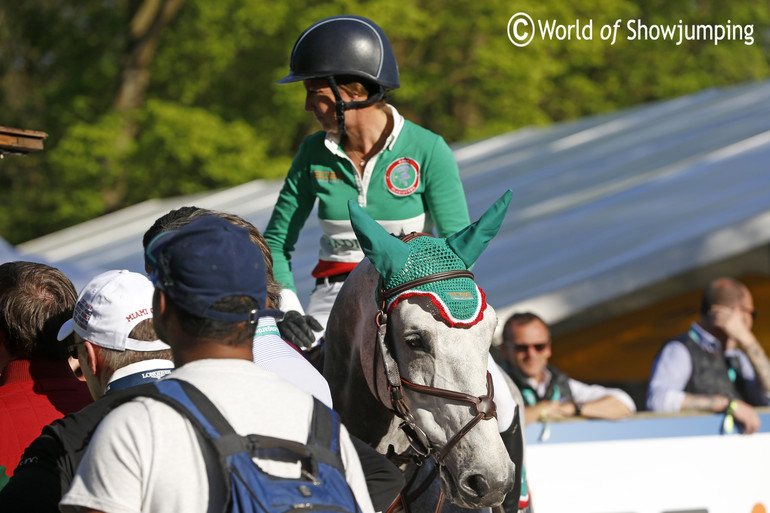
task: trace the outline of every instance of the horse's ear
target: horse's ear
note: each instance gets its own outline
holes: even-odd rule
[[[410,253],[410,249],[408,245],[390,234],[364,211],[353,199],[348,201],[351,224],[363,251],[383,278],[389,278],[401,270],[405,265]]]
[[[479,219],[479,220],[447,238],[447,245],[461,258],[468,268],[472,266],[491,240],[498,233],[503,221],[512,196],[512,191],[508,190],[505,194],[498,199]]]

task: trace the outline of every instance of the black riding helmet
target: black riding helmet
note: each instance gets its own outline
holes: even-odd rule
[[[305,30],[294,45],[290,61],[290,73],[277,83],[287,83],[318,78],[325,78],[330,86],[335,97],[337,117],[341,136],[345,133],[344,110],[367,107],[383,98],[387,91],[400,87],[397,63],[388,39],[382,29],[369,19],[348,14],[326,18],[315,23]],[[360,102],[343,102],[337,86],[339,77],[358,77],[370,92],[368,100]]]

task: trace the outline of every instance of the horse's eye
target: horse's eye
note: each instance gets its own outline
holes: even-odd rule
[[[423,349],[423,341],[421,336],[417,334],[413,334],[405,337],[405,342],[410,348],[417,349]]]

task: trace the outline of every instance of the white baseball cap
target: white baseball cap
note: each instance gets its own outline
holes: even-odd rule
[[[85,340],[104,348],[120,351],[128,350],[141,351],[153,351],[169,349],[168,345],[159,340],[151,341],[141,341],[129,338],[130,331],[143,320],[152,318],[152,302],[154,287],[148,278],[141,274],[123,270],[112,270],[101,274],[92,279],[81,291],[74,309],[73,318],[64,323],[58,333],[58,340],[62,340],[74,332]]]

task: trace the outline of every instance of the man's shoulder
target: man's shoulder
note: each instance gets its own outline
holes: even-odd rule
[[[671,343],[676,342],[684,344],[686,341],[690,340],[690,335],[689,337],[688,332],[683,332],[669,338],[664,345],[667,344]]]
[[[307,395],[307,402],[311,402],[311,396],[293,386],[289,386],[286,380],[274,372],[265,369],[249,360],[242,360],[210,359],[193,362],[176,369],[169,377],[187,381],[215,400],[221,398],[223,402],[232,403],[255,403],[298,400]],[[234,397],[233,390],[251,390],[250,394],[239,394]]]
[[[74,458],[72,470],[76,467],[86,448],[95,429],[110,410],[116,401],[115,394],[103,397],[80,410],[58,419],[43,427],[41,434],[26,448],[19,464],[19,468],[29,466],[58,465],[61,458]]]
[[[697,346],[696,344],[692,344],[690,339],[687,333],[682,333],[670,338],[660,346],[660,353],[682,352],[687,351],[689,355],[690,346]]]
[[[19,382],[11,383],[0,387],[0,423],[15,425],[20,429],[26,429],[32,425],[37,424],[37,430],[48,423],[60,418],[64,415],[78,411],[94,402],[87,388],[75,388],[66,380],[58,386],[50,381],[61,382],[61,378],[54,378],[50,380],[39,380],[45,382],[43,386],[39,387],[39,381]],[[15,413],[9,415],[10,410]]]
[[[686,334],[684,334],[668,340],[661,346],[655,359],[655,363],[652,370],[653,374],[661,368],[665,367],[669,373],[676,370],[685,373],[689,372],[693,357],[692,351],[695,350],[696,345],[690,342]]]
[[[65,446],[80,446],[83,442],[88,440],[98,425],[114,408],[142,394],[143,387],[133,387],[128,389],[112,392],[102,397],[80,410],[54,421],[43,429],[42,435],[52,437],[56,439]]]
[[[110,396],[105,396],[78,411],[67,415],[54,421],[44,428],[44,432],[49,431],[55,433],[64,433],[85,428],[97,424],[105,414],[109,411],[111,403]]]

